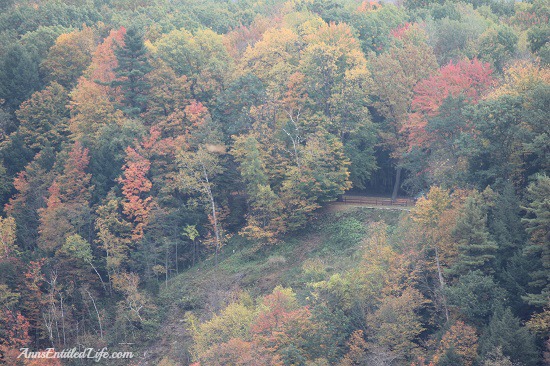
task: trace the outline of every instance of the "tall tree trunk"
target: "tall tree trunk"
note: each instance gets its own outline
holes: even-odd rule
[[[195,265],[195,261],[196,257],[197,249],[196,241],[194,239],[193,241],[193,251],[192,264],[193,268]]]
[[[169,249],[170,249],[169,245],[166,245],[165,262],[165,284],[166,288],[168,288],[168,284],[167,284],[169,276]]]
[[[392,194],[391,199],[394,200],[396,199],[399,191],[401,181],[401,177],[402,167],[398,166],[396,169],[396,177]]]
[[[176,272],[177,276],[179,274],[178,257],[178,243],[176,240],[175,245],[175,258]]]
[[[435,256],[438,274],[438,277],[440,285],[441,294],[443,302],[444,309],[445,311],[446,321],[449,322],[449,313],[448,311],[447,302],[444,290],[445,282],[443,276],[439,258],[439,255],[437,245],[435,245]]]
[[[100,338],[103,339],[103,331],[102,327],[101,318],[98,310],[94,299],[91,294],[86,288],[85,290],[89,296],[92,301],[94,308],[96,312],[100,329]]]
[[[215,258],[215,266],[218,267],[218,255],[221,248],[221,241],[218,222],[217,219],[216,205],[210,185],[208,174],[205,165],[201,162],[205,181],[204,186],[206,192],[210,201],[212,213],[212,217],[215,235],[216,239]]]

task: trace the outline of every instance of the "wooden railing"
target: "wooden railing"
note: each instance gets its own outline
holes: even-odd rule
[[[400,198],[393,200],[389,198],[366,197],[354,196],[350,196],[342,195],[338,201],[347,204],[371,205],[390,206],[401,206],[406,207],[415,205],[415,200],[409,199]]]

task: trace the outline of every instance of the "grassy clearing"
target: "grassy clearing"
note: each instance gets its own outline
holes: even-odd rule
[[[355,254],[360,243],[368,234],[368,223],[384,220],[390,227],[396,224],[402,212],[391,210],[372,209],[360,207],[351,207],[347,210],[325,211],[304,230],[300,233],[286,238],[278,244],[258,248],[247,240],[237,236],[231,238],[220,255],[219,265],[215,269],[213,259],[206,260],[182,273],[170,281],[167,288],[163,288],[160,293],[161,304],[165,306],[177,304],[183,309],[190,310],[200,308],[204,302],[206,295],[213,282],[219,281],[218,287],[239,289],[249,291],[255,296],[270,292],[278,284],[295,287],[297,291],[308,281],[315,271],[314,267],[324,266],[328,272],[340,271],[353,266],[357,259]],[[303,265],[310,269],[304,272]]]
[[[368,235],[369,224],[373,222],[384,221],[391,227],[396,225],[403,211],[348,206],[345,210],[326,209],[301,232],[287,237],[277,245],[259,247],[239,236],[231,238],[220,254],[219,265],[215,268],[213,258],[206,260],[182,273],[170,280],[167,287],[163,286],[159,294],[159,306],[164,309],[166,327],[161,328],[159,342],[155,346],[155,352],[168,352],[178,359],[192,343],[183,321],[186,312],[191,311],[201,319],[206,319],[236,297],[240,291],[247,291],[254,297],[270,293],[276,285],[281,285],[293,288],[299,298],[304,298],[309,292],[306,284],[329,278],[333,273],[340,273],[356,266],[361,257],[361,243]]]

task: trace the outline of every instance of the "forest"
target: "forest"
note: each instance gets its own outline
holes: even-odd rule
[[[30,359],[18,356],[25,347],[33,351],[95,348],[133,352],[133,359],[100,361],[105,365],[398,366],[534,366],[550,364],[550,2],[546,0],[379,0],[0,0],[0,363],[8,365],[84,365],[81,359]],[[345,193],[415,198],[414,206],[401,209],[345,207],[334,202]]]

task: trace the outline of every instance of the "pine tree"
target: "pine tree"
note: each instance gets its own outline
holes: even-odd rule
[[[495,253],[498,248],[496,244],[492,239],[487,228],[487,207],[480,193],[476,192],[466,199],[462,213],[458,220],[453,232],[453,234],[458,241],[459,247],[459,258],[457,263],[451,268],[451,272],[455,274],[463,274],[475,270],[480,270],[486,274],[492,274],[494,270]]]
[[[527,217],[522,220],[527,227],[527,232],[531,235],[530,244],[525,250],[526,254],[534,255],[540,259],[540,264],[536,270],[531,273],[532,282],[530,284],[537,293],[527,295],[527,302],[533,305],[544,306],[548,303],[548,299],[550,295],[550,190],[550,177],[543,175],[538,175],[533,183],[531,183],[527,189],[527,196],[529,203],[524,209],[527,210]]]
[[[28,52],[24,47],[16,43],[8,49],[0,60],[0,99],[5,99],[8,110],[13,111],[35,91],[40,88],[40,83],[37,63],[33,59],[33,55]]]
[[[115,49],[118,65],[114,70],[117,78],[112,84],[112,86],[119,86],[124,96],[122,110],[129,116],[136,116],[145,111],[147,103],[147,92],[151,88],[145,76],[153,69],[149,63],[146,55],[147,51],[144,45],[143,36],[136,28],[131,28],[127,30],[124,39],[124,46],[119,46]]]
[[[514,362],[520,362],[524,365],[529,366],[537,365],[538,355],[535,345],[534,338],[529,332],[527,328],[520,326],[518,318],[514,317],[510,309],[497,309],[494,314],[485,332],[480,340],[480,351],[482,358],[490,354],[496,347],[502,347],[502,352],[504,356],[508,356]]]
[[[527,241],[527,235],[521,221],[519,200],[515,193],[514,185],[509,181],[506,182],[502,191],[495,200],[494,206],[490,208],[488,223],[489,230],[498,246],[496,254],[495,273],[495,278],[500,285],[507,291],[515,296],[510,297],[508,304],[516,315],[526,311],[527,304],[520,297],[526,295],[528,289],[529,275],[530,270],[533,266],[532,260],[523,255],[522,251]]]
[[[511,182],[507,182],[502,192],[495,201],[495,205],[492,209],[488,225],[490,231],[498,245],[497,261],[498,263],[497,268],[501,268],[505,266],[506,262],[520,249],[525,242],[526,237],[525,232],[521,224],[520,213],[520,208],[518,199],[514,191],[514,187]]]
[[[39,235],[38,230],[40,224],[38,210],[46,206],[46,199],[48,195],[48,189],[51,185],[54,179],[54,172],[52,168],[55,158],[52,147],[47,147],[35,156],[34,160],[26,166],[24,170],[17,174],[13,184],[16,192],[10,199],[5,208],[7,214],[16,220],[17,236],[17,240],[16,244],[23,250],[31,250],[35,249]]]

